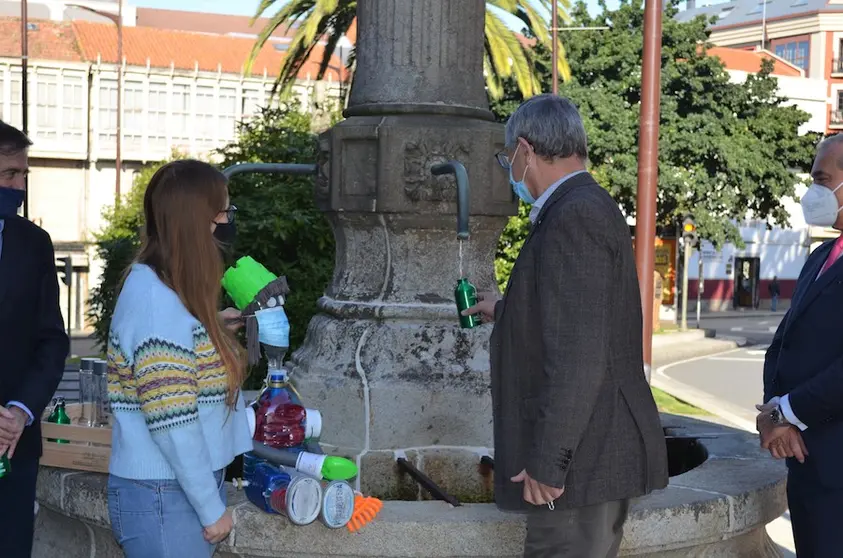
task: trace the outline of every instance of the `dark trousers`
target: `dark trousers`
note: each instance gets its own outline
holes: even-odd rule
[[[794,539],[798,558],[839,558],[843,553],[843,489],[832,489],[822,486],[811,471],[790,472],[788,476],[787,494]]]
[[[628,515],[629,500],[623,500],[579,508],[550,510],[547,506],[537,506],[528,514],[527,529],[524,554],[525,558],[613,558],[617,556],[623,533],[623,526]]]
[[[34,522],[36,481],[38,472],[38,459],[21,459],[13,458],[11,462],[11,472],[0,478],[0,554],[5,558],[30,558],[32,551]]]

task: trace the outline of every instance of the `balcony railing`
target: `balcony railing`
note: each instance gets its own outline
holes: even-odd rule
[[[830,125],[833,127],[839,127],[843,128],[843,110],[835,110],[831,112],[830,119]]]

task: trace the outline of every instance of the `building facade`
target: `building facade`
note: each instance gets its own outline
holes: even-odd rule
[[[28,106],[28,132],[34,144],[30,151],[31,167],[29,182],[28,217],[52,234],[57,258],[70,257],[75,270],[72,290],[62,285],[62,307],[72,329],[85,330],[86,303],[91,288],[99,282],[101,267],[94,257],[93,236],[103,228],[103,211],[115,202],[117,127],[118,66],[115,25],[84,21],[33,20],[29,25]],[[271,42],[262,50],[249,74],[243,68],[255,40],[251,38],[127,25],[124,30],[121,194],[130,189],[134,173],[143,165],[168,158],[175,151],[203,158],[236,138],[237,123],[254,115],[277,99],[270,94],[286,49],[276,48],[280,41]],[[22,71],[20,61],[20,19],[0,17],[0,119],[22,128]],[[335,57],[336,70],[323,81],[307,78],[317,74],[317,63],[307,63],[292,92],[299,104],[325,125],[341,106],[346,86],[342,61]]]

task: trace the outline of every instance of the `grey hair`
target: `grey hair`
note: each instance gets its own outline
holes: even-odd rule
[[[843,144],[843,134],[838,133],[827,137],[820,142],[817,148],[817,152],[818,154],[826,148],[837,145]],[[837,157],[836,164],[839,169],[843,169],[843,157]]]
[[[506,124],[505,143],[507,147],[514,147],[519,137],[525,139],[533,148],[538,156],[547,159],[578,157],[584,162],[588,157],[587,137],[584,126],[577,108],[569,99],[551,94],[544,94],[530,98],[525,102],[511,115]]]

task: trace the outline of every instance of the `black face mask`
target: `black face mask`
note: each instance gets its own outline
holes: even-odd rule
[[[223,245],[223,249],[229,250],[232,248],[236,238],[236,225],[232,222],[227,223],[217,223],[216,227],[213,233],[214,237]]]

